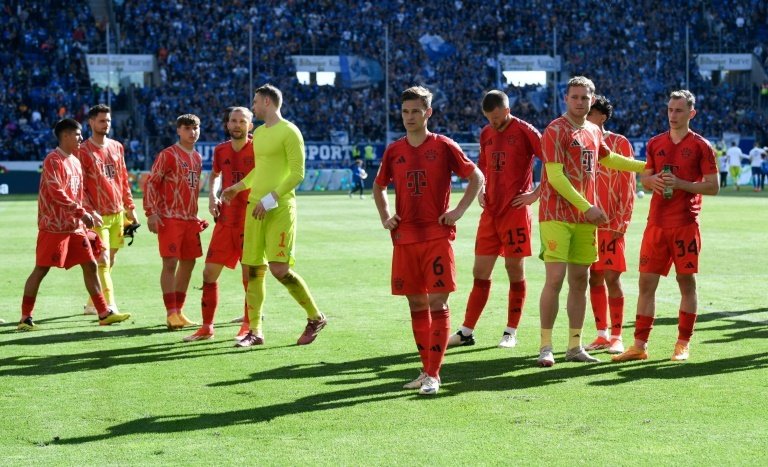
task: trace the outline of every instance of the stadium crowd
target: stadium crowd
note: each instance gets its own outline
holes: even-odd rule
[[[139,161],[143,157],[140,139],[150,136],[150,154],[174,139],[173,124],[178,113],[192,112],[203,116],[201,142],[223,139],[219,109],[249,103],[249,26],[253,30],[254,85],[272,81],[286,93],[285,117],[298,123],[307,140],[328,140],[330,130],[346,130],[352,141],[385,140],[386,112],[390,112],[391,130],[399,132],[399,92],[413,84],[424,84],[436,92],[432,130],[474,143],[484,122],[478,106],[483,91],[497,86],[496,54],[551,54],[556,29],[557,53],[564,57],[562,76],[582,74],[592,77],[600,91],[617,103],[611,128],[630,137],[649,136],[665,129],[664,104],[670,90],[685,87],[685,25],[690,25],[691,56],[700,52],[754,53],[762,61],[766,60],[768,41],[768,4],[756,0],[686,1],[671,3],[626,0],[596,4],[529,0],[517,2],[446,0],[415,5],[399,0],[389,2],[315,1],[269,1],[250,7],[239,1],[190,5],[179,0],[170,2],[126,0],[114,3],[115,19],[121,26],[117,45],[122,52],[156,55],[160,84],[136,89],[136,112],[146,120],[115,125],[116,137],[126,142],[129,161]],[[94,18],[87,5],[54,8],[51,0],[29,3],[13,0],[2,4],[0,54],[0,160],[40,159],[53,141],[49,130],[57,119],[69,115],[83,122],[86,106],[106,100],[104,90],[90,85],[83,55],[89,50],[103,51],[105,22]],[[729,80],[718,82],[701,77],[691,57],[690,88],[697,94],[698,118],[692,123],[698,133],[718,137],[725,131],[765,137],[766,114],[754,109],[754,86]],[[384,83],[358,88],[298,84],[290,55],[359,55],[385,64],[388,36],[390,101],[385,103]],[[552,109],[552,87],[507,86],[514,114],[543,129],[562,109]],[[440,35],[452,52],[441,58],[427,53],[418,41],[425,34]],[[117,94],[112,106],[125,111],[128,101]]]

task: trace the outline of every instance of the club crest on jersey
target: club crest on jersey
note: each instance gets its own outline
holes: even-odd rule
[[[437,157],[437,152],[433,150],[429,150],[425,152],[425,158],[429,161],[434,161]]]
[[[508,136],[507,141],[508,145],[513,146],[516,144],[516,138],[513,136]]]
[[[547,242],[547,246],[550,251],[556,251],[558,245],[557,241],[553,240],[548,240]]]
[[[683,148],[683,149],[681,152],[681,153],[684,158],[688,158],[692,156],[693,154],[690,148]]]

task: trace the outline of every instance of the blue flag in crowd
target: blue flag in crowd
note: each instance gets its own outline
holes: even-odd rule
[[[425,34],[419,38],[419,42],[430,59],[434,61],[438,61],[448,57],[456,52],[456,47],[453,45],[445,41],[441,36],[437,35]]]

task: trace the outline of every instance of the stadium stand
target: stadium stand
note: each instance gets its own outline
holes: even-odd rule
[[[581,73],[592,77],[600,91],[618,103],[611,128],[630,137],[645,137],[665,129],[664,103],[670,90],[684,87],[686,77],[685,26],[689,24],[691,53],[753,53],[765,67],[768,43],[768,4],[755,0],[657,2],[624,0],[598,3],[525,0],[514,2],[443,0],[417,5],[398,0],[383,2],[324,1],[265,1],[253,6],[237,0],[193,5],[183,1],[125,0],[110,4],[114,26],[113,51],[156,55],[158,67],[154,84],[123,91],[113,97],[113,107],[130,115],[115,126],[115,136],[126,144],[129,165],[138,168],[150,163],[155,151],[175,139],[173,123],[179,113],[193,112],[203,117],[202,142],[223,140],[218,109],[250,102],[248,65],[249,27],[253,29],[254,85],[272,81],[285,93],[284,116],[298,124],[306,140],[328,141],[332,130],[347,131],[350,141],[386,141],[385,122],[389,111],[391,131],[400,132],[398,92],[414,83],[424,84],[435,92],[435,113],[430,128],[465,142],[474,142],[484,121],[477,107],[483,91],[497,86],[495,54],[552,54],[554,29],[557,33],[557,51],[565,58],[560,78]],[[86,4],[61,7],[59,2],[10,0],[2,3],[0,53],[0,160],[39,160],[53,143],[49,128],[65,114],[83,121],[87,105],[105,101],[105,90],[90,85],[84,59],[86,51],[105,51],[105,23],[95,18]],[[699,114],[693,128],[704,135],[718,137],[725,131],[754,135],[765,142],[767,98],[759,96],[759,88],[744,78],[703,79],[691,57],[690,88],[697,94]],[[386,64],[385,36],[389,45],[389,102],[385,102],[384,82],[359,88],[299,84],[290,55],[358,55]],[[513,113],[543,129],[555,115],[552,86],[508,86],[504,88],[511,98]],[[426,34],[440,35],[446,44],[445,58],[426,53],[418,41]]]

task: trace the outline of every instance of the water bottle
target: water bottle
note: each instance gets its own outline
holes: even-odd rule
[[[673,194],[673,188],[670,186],[665,186],[663,193],[663,197],[664,199],[668,199],[672,198]],[[672,173],[672,166],[670,165],[664,165],[663,168],[662,172],[665,173]]]

